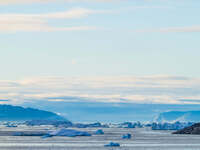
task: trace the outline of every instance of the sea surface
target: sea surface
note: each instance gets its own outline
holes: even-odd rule
[[[0,127],[0,150],[200,150],[200,135],[174,135],[170,133],[173,131],[153,131],[149,128],[135,129],[113,128],[109,128],[103,129],[105,133],[104,135],[94,135],[90,137],[55,137],[44,139],[40,138],[42,137],[26,136],[22,137],[18,136],[11,136],[13,132],[20,131],[39,131],[56,130],[53,128],[45,126],[39,127],[30,127],[23,126],[16,128],[12,128]],[[104,147],[104,145],[112,141],[120,143],[121,147],[111,148]],[[129,140],[122,140],[121,136],[126,133],[130,133],[134,136]],[[76,130],[87,131],[92,133],[98,129],[92,128],[86,129],[78,129]]]

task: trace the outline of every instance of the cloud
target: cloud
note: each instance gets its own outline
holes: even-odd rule
[[[105,10],[95,10],[83,8],[78,8],[70,9],[66,11],[57,12],[49,13],[29,14],[23,13],[0,13],[0,32],[6,33],[25,32],[45,32],[66,31],[79,31],[92,30],[101,29],[94,26],[80,26],[82,25],[74,26],[54,26],[50,24],[51,20],[56,21],[60,20],[77,19],[87,17],[91,15],[98,14],[118,14],[122,12],[126,12],[132,10],[140,9],[153,8],[162,8],[163,10],[163,7],[157,6],[130,6],[132,7],[127,7],[122,9],[112,10],[111,9]],[[0,4],[4,2],[7,3],[19,3],[30,2],[32,1],[18,0],[9,0],[5,2],[0,0]],[[97,0],[96,1],[106,2],[109,0]],[[84,1],[91,2],[95,0],[93,0],[86,0]],[[73,0],[68,0],[68,2],[76,2]],[[41,2],[43,1],[37,0],[33,2]],[[111,3],[112,0],[110,0]]]
[[[188,27],[174,27],[162,28],[156,29],[142,30],[138,30],[135,32],[157,32],[166,33],[181,32],[200,32],[200,26],[192,26]]]
[[[66,3],[71,2],[110,2],[123,1],[121,0],[0,0],[0,5],[4,5],[15,4],[25,4],[38,3],[42,3],[57,2],[68,2]],[[127,0],[122,0],[125,1]]]
[[[53,27],[43,24],[45,25],[41,24],[32,25],[26,24],[6,24],[4,25],[0,25],[0,32],[5,33],[11,33],[22,32],[20,31],[25,32],[47,32],[64,31],[81,31],[90,30],[94,30],[97,28],[95,27],[85,26],[69,27]]]
[[[85,17],[91,14],[100,13],[104,13],[101,11],[95,11],[87,9],[81,8],[75,8],[77,9],[72,9],[67,11],[61,12],[50,13],[42,14],[0,14],[0,32],[15,32],[22,31],[26,32],[31,31],[29,32],[41,31],[45,32],[62,31],[71,31],[90,30],[95,30],[96,28],[97,27],[87,26],[82,26],[62,27],[56,27],[49,25],[48,21],[54,19],[72,19]]]
[[[143,103],[147,104],[151,103],[168,104],[190,104],[199,103],[200,95],[199,93],[200,89],[200,78],[193,78],[174,76],[158,75],[156,76],[150,76],[138,77],[130,76],[116,77],[114,76],[106,77],[42,77],[31,78],[15,81],[0,81],[0,85],[6,85],[1,87],[0,94],[1,99],[9,99],[10,101],[4,103],[14,104],[18,104],[26,102],[45,100],[48,101],[81,102],[89,102],[118,103]],[[197,99],[197,101],[193,100]]]

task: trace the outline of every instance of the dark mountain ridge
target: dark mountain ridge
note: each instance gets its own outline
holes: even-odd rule
[[[67,120],[64,117],[60,116],[55,113],[47,111],[31,108],[26,108],[18,106],[6,105],[0,105],[0,121],[20,121],[37,120]]]

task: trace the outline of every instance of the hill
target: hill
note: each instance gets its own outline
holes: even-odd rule
[[[36,109],[30,108],[26,108],[18,106],[6,105],[0,105],[0,121],[19,121],[36,120],[66,120],[66,119],[52,112]]]
[[[169,111],[171,112],[166,112],[159,114],[159,115],[155,121],[158,122],[178,122],[176,121],[185,122],[200,122],[200,111]]]

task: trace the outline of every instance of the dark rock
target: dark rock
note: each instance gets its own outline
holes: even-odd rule
[[[13,136],[43,136],[47,134],[46,132],[17,132],[13,133]]]
[[[181,130],[179,130],[173,133],[174,134],[200,134],[200,123],[197,123],[189,127],[187,127]]]

